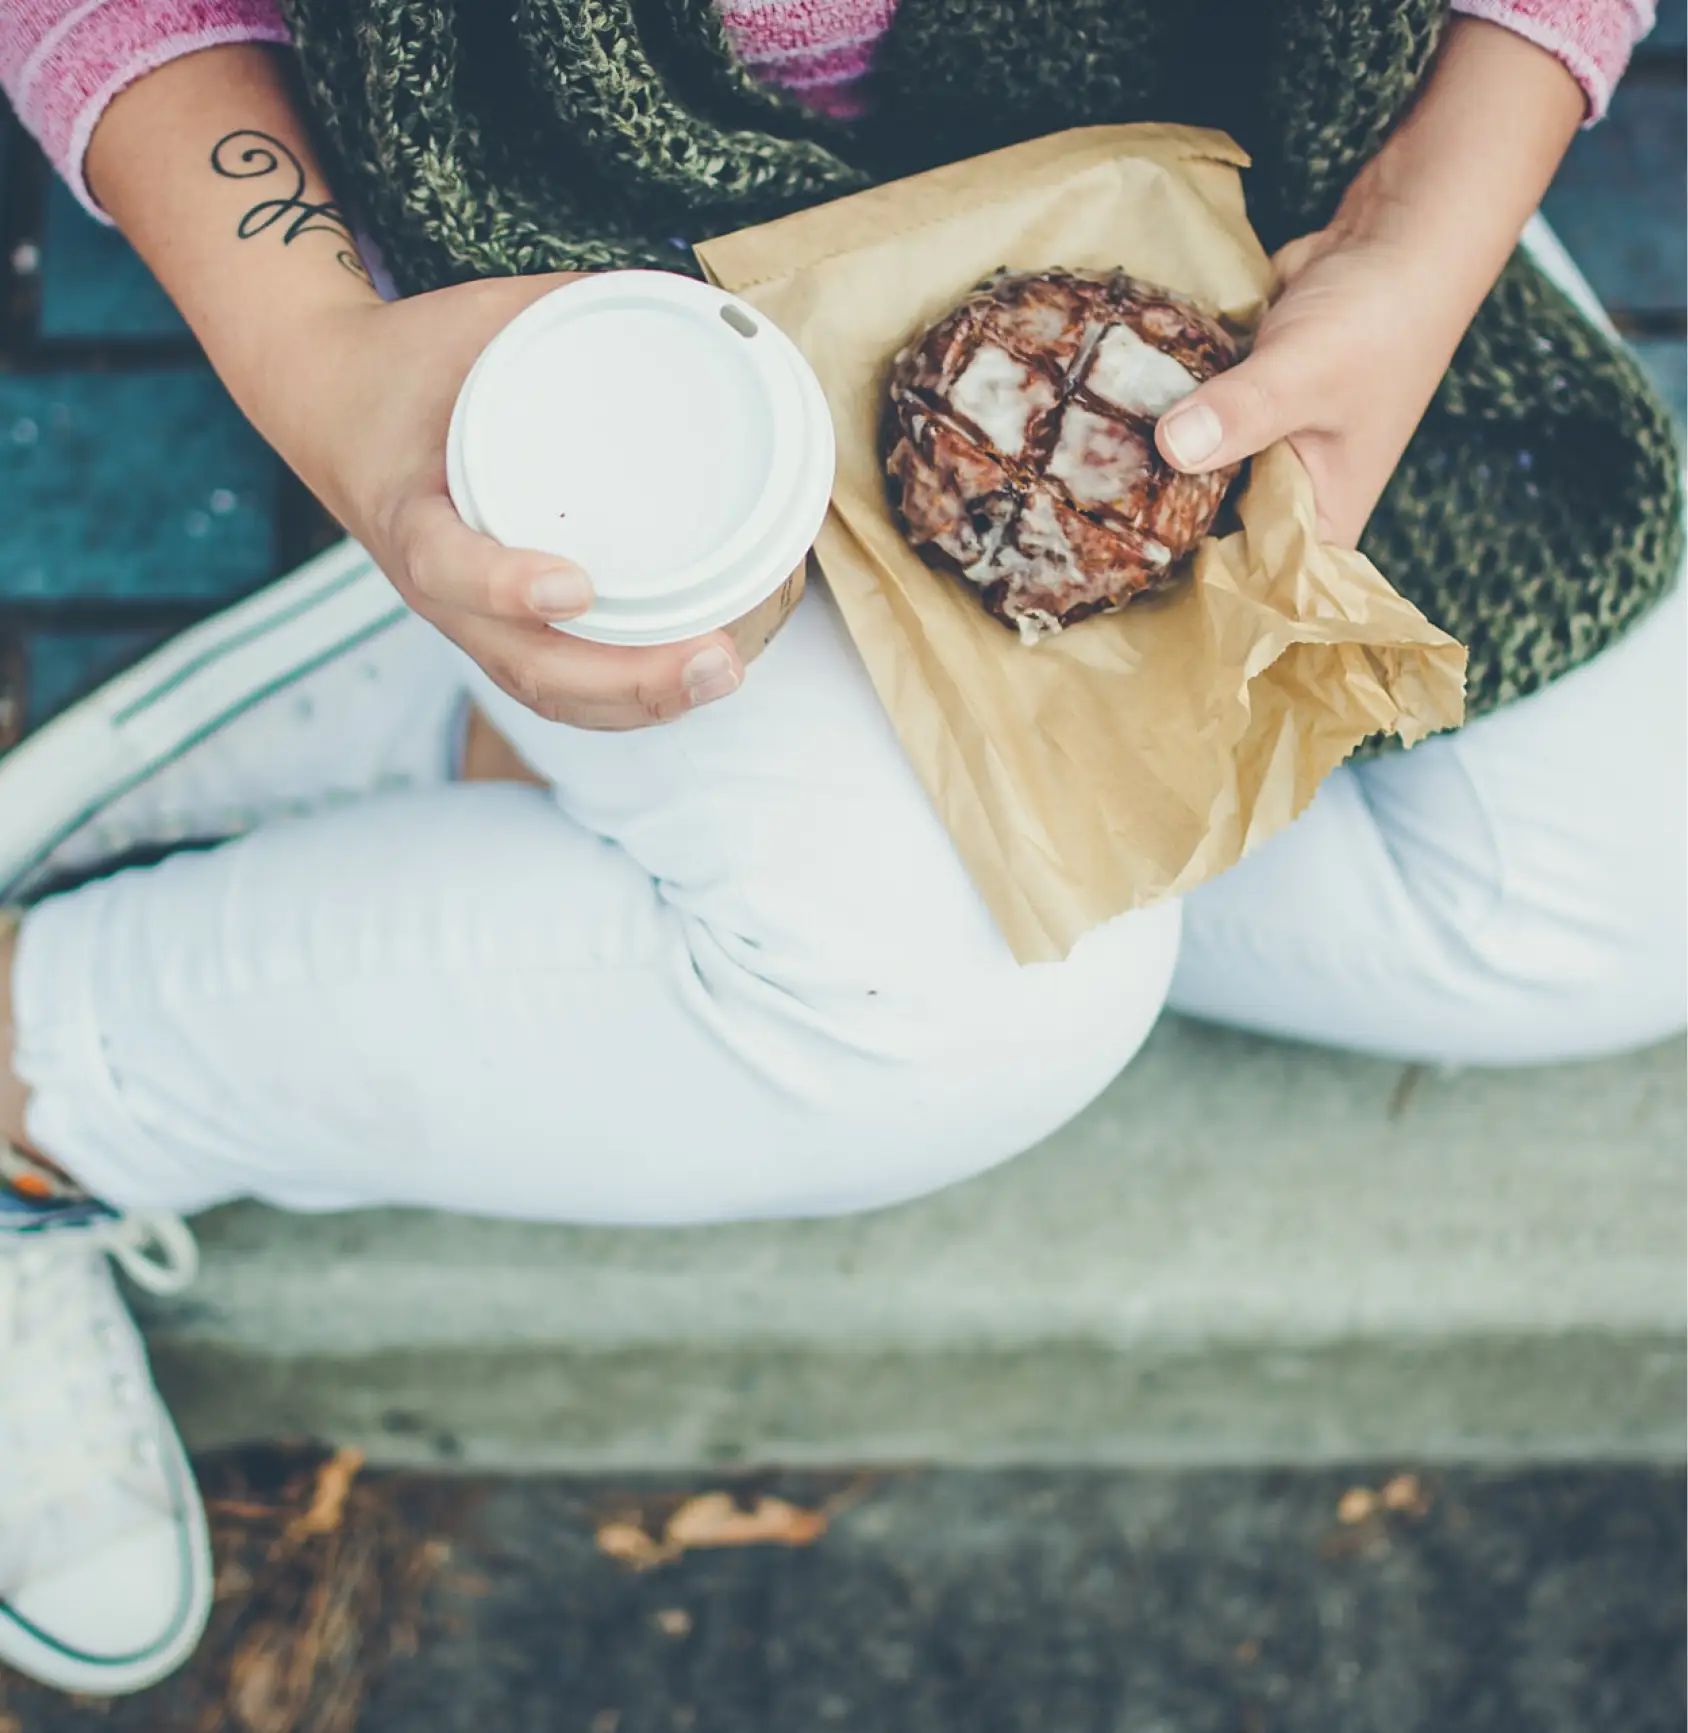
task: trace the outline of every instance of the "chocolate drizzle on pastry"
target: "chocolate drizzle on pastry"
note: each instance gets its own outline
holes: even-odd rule
[[[892,498],[903,528],[924,559],[975,586],[986,609],[1031,641],[1171,583],[1178,560],[1206,534],[1237,469],[1185,476],[1162,461],[1152,440],[1157,417],[1201,382],[1238,360],[1237,344],[1217,322],[1192,302],[1117,271],[1107,274],[1057,270],[993,277],[897,356],[892,368],[883,437]]]

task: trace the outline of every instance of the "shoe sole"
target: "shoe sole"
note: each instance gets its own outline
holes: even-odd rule
[[[183,633],[57,717],[0,759],[0,905],[26,896],[55,849],[104,807],[250,707],[402,620],[408,611],[363,548],[346,541],[246,600]]]
[[[0,1602],[0,1661],[38,1682],[66,1692],[101,1697],[133,1694],[159,1682],[183,1666],[198,1646],[208,1622],[214,1600],[214,1568],[204,1507],[187,1454],[175,1427],[166,1420],[163,1425],[168,1470],[175,1485],[182,1524],[180,1542],[185,1593],[177,1616],[164,1638],[139,1653],[114,1657],[92,1656],[56,1642]]]

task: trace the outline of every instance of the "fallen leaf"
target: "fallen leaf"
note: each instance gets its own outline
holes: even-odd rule
[[[270,1521],[280,1516],[283,1512],[276,1506],[240,1500],[219,1499],[205,1501],[206,1512],[214,1517],[246,1521]]]
[[[365,1457],[363,1451],[344,1446],[318,1468],[312,1503],[306,1511],[288,1525],[287,1538],[294,1541],[336,1532],[342,1523],[346,1501],[354,1481],[364,1465]]]
[[[728,1493],[721,1492],[698,1495],[682,1504],[668,1520],[664,1537],[668,1544],[685,1549],[737,1547],[760,1544],[811,1545],[826,1532],[830,1518],[825,1511],[805,1509],[773,1497],[761,1497],[748,1509],[741,1509]]]
[[[596,1532],[596,1542],[600,1552],[636,1570],[649,1569],[679,1557],[684,1549],[666,1544],[647,1533],[639,1524],[629,1521],[612,1521],[600,1525]]]
[[[1261,1650],[1261,1645],[1258,1639],[1248,1639],[1234,1649],[1234,1659],[1241,1665],[1252,1665],[1258,1660]]]
[[[195,1664],[171,1688],[171,1713],[152,1718],[184,1733],[356,1733],[369,1686],[399,1658],[416,1652],[452,1611],[472,1604],[462,1598],[424,1604],[431,1585],[451,1558],[450,1533],[465,1525],[470,1496],[450,1481],[424,1486],[395,1477],[364,1476],[345,1453],[336,1458],[319,1448],[284,1443],[205,1464],[206,1490],[219,1509],[216,1530],[219,1604]],[[230,1513],[242,1507],[252,1514],[246,1521]]]
[[[1415,1474],[1404,1473],[1394,1477],[1386,1483],[1381,1492],[1382,1503],[1387,1509],[1418,1515],[1426,1515],[1432,1502]]]
[[[727,1492],[711,1492],[688,1498],[673,1511],[659,1536],[653,1534],[639,1521],[624,1516],[604,1521],[595,1531],[598,1551],[638,1571],[668,1563],[690,1550],[729,1548],[768,1544],[809,1546],[828,1530],[833,1508],[807,1509],[773,1497],[763,1497],[744,1509]]]
[[[655,1623],[666,1636],[677,1639],[683,1638],[690,1634],[693,1626],[692,1615],[683,1608],[660,1609],[654,1616]]]
[[[1339,1522],[1350,1525],[1362,1522],[1374,1515],[1378,1508],[1377,1494],[1367,1487],[1355,1487],[1345,1491],[1338,1502],[1336,1514]]]
[[[617,1709],[606,1709],[597,1713],[591,1722],[590,1733],[618,1733],[621,1725],[621,1712]]]
[[[236,1656],[231,1670],[229,1697],[240,1726],[252,1733],[288,1733],[295,1722],[297,1708],[288,1691],[287,1671],[278,1648],[261,1638],[247,1644]]]
[[[22,1733],[22,1724],[16,1716],[7,1713],[0,1715],[0,1733]]]

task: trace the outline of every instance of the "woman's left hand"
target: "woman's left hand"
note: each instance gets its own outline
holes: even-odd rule
[[[1420,315],[1411,268],[1392,243],[1333,228],[1291,242],[1274,257],[1281,286],[1242,362],[1206,382],[1160,418],[1156,445],[1173,467],[1193,472],[1215,469],[1254,455],[1280,439],[1288,440],[1312,477],[1322,538],[1354,546],[1446,368],[1458,331]]]
[[[1156,432],[1159,450],[1178,469],[1202,472],[1234,463],[1286,438],[1311,473],[1322,535],[1341,544],[1355,544],[1469,324],[1512,250],[1585,113],[1583,89],[1552,54],[1507,29],[1473,17],[1452,19],[1413,107],[1348,190],[1330,227],[1291,242],[1275,256],[1280,287],[1243,362],[1199,387],[1162,417]]]

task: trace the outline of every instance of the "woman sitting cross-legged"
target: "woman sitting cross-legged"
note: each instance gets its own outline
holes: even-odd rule
[[[700,1223],[875,1209],[969,1178],[1052,1133],[1130,1063],[1162,1010],[1403,1060],[1510,1066],[1615,1052],[1679,1032],[1684,1013],[1684,643],[1680,471],[1668,420],[1545,230],[1513,251],[1577,126],[1600,112],[1642,22],[1639,0],[1354,0],[1039,2],[735,0],[666,8],[524,0],[517,8],[262,0],[14,8],[0,28],[0,73],[59,166],[157,271],[250,419],[355,538],[134,668],[0,759],[0,1383],[0,1658],[62,1687],[110,1694],[158,1679],[193,1649],[211,1597],[204,1525],[191,1474],[108,1274],[107,1254],[158,1288],[186,1279],[193,1245],[179,1217],[239,1197],[304,1211],[396,1204],[578,1223]],[[1392,579],[1472,650],[1472,720],[1456,733],[1338,769],[1291,828],[1184,901],[1111,921],[1056,963],[1016,966],[912,773],[824,587],[748,672],[724,633],[658,649],[610,649],[550,629],[589,606],[592,574],[473,534],[449,506],[443,454],[450,406],[481,347],[565,272],[683,263],[670,237],[727,231],[894,174],[1080,122],[1186,118],[1229,127],[1252,152],[1251,214],[1279,255],[1284,283],[1247,359],[1167,412],[1157,434],[1168,462],[1208,470],[1290,439],[1312,475],[1326,534],[1365,545]],[[376,291],[377,254],[404,297]]]

